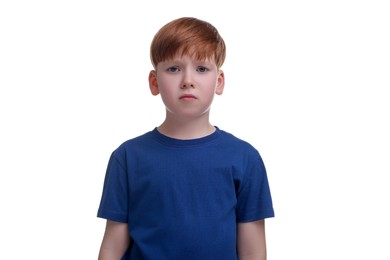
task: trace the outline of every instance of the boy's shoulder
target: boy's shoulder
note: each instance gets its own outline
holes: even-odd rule
[[[119,145],[116,149],[116,151],[124,150],[128,150],[130,148],[134,148],[142,146],[144,146],[148,143],[149,143],[153,140],[152,133],[155,130],[152,130],[126,140]]]
[[[232,133],[223,130],[219,130],[223,133],[224,144],[228,146],[230,146],[239,151],[246,151],[250,153],[258,154],[258,152],[257,148],[252,145],[252,143],[245,139],[243,139],[240,137]]]

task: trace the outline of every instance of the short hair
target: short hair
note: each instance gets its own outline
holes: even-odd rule
[[[163,26],[155,35],[152,41],[150,49],[150,56],[152,64],[156,68],[158,63],[171,59],[176,55],[188,55],[193,57],[198,60],[210,59],[214,58],[217,66],[219,68],[223,65],[226,54],[226,47],[223,39],[215,27],[207,22],[196,18],[184,17],[172,21]]]

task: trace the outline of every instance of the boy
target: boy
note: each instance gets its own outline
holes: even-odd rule
[[[271,197],[265,168],[259,153],[251,145],[212,125],[209,121],[210,108],[215,94],[221,95],[224,88],[224,73],[220,70],[225,58],[225,44],[218,32],[210,23],[193,18],[180,18],[165,25],[156,33],[151,45],[151,58],[154,68],[149,75],[149,85],[152,95],[160,95],[166,108],[166,117],[162,124],[151,131],[125,142],[112,153],[107,170],[98,216],[107,219],[106,228],[99,254],[99,259],[145,259],[152,260],[161,259],[178,260],[187,259],[211,260],[250,259],[266,259],[266,249],[264,219],[274,216]]]

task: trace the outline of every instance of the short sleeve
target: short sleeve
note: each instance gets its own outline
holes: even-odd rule
[[[114,152],[111,156],[108,164],[104,182],[102,195],[98,212],[97,217],[103,218],[114,221],[127,223],[128,219],[128,187],[127,183],[128,183],[127,171],[124,166],[125,164],[120,162],[120,160],[116,157]]]
[[[274,217],[274,213],[270,189],[266,171],[263,161],[259,155],[248,163],[247,171],[244,174],[243,182],[238,191],[237,196],[237,209],[236,207],[237,222],[250,222],[267,218]]]

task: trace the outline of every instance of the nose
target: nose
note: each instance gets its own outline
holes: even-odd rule
[[[189,88],[189,87],[192,88],[195,86],[191,83],[183,83],[180,88],[182,89]]]
[[[194,83],[192,77],[189,72],[188,72],[184,74],[184,77],[180,88],[183,89],[188,88],[192,88],[194,87]]]

